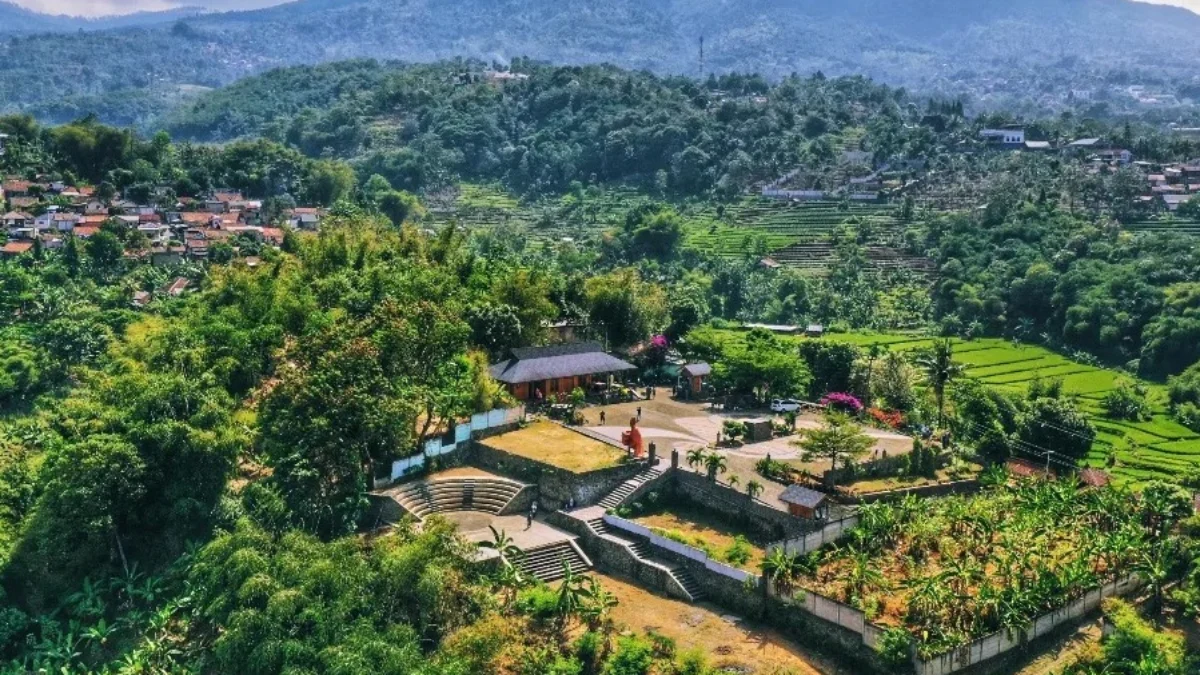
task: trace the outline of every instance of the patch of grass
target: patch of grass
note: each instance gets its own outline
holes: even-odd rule
[[[552,422],[539,419],[525,428],[488,438],[484,441],[487,446],[575,473],[584,473],[618,466],[626,460],[626,453],[618,448]]]
[[[713,559],[750,571],[758,571],[765,554],[764,546],[766,542],[762,542],[742,531],[717,514],[690,504],[674,504],[663,506],[634,520],[668,538],[704,551]]]

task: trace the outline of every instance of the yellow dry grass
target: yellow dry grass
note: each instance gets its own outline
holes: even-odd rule
[[[526,428],[489,438],[484,442],[489,446],[512,454],[548,464],[573,473],[583,473],[618,466],[626,457],[622,450],[557,424],[543,420],[533,422]]]

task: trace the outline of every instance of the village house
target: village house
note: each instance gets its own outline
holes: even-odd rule
[[[34,216],[24,212],[18,211],[13,211],[4,214],[0,220],[5,229],[9,230],[26,227],[32,224],[34,220]]]
[[[28,253],[34,248],[34,241],[9,241],[0,248],[0,256],[8,258],[15,257]]]
[[[684,365],[680,372],[680,378],[685,385],[680,387],[680,391],[688,398],[693,398],[701,396],[706,382],[712,371],[711,365],[703,362]]]
[[[317,208],[294,208],[287,212],[287,221],[293,228],[303,230],[314,230],[318,228],[322,217],[322,210]]]
[[[1025,130],[1022,128],[1003,128],[1001,129],[984,129],[980,131],[980,136],[989,147],[995,147],[1009,149],[1016,149],[1023,148],[1026,142],[1025,135]]]
[[[557,398],[561,394],[568,395],[577,387],[587,389],[595,382],[603,381],[614,375],[636,370],[635,366],[604,352],[600,344],[592,342],[580,342],[550,346],[523,348],[511,350],[509,359],[491,366],[490,371],[494,378],[507,386],[511,394],[519,400],[541,400]]]

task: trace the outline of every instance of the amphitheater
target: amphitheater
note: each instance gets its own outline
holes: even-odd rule
[[[529,523],[525,515],[536,496],[537,487],[469,466],[432,474],[422,480],[401,484],[376,494],[389,500],[399,508],[386,511],[383,520],[394,521],[408,514],[420,521],[436,514],[458,525],[460,534],[469,541],[480,543],[493,541],[492,528],[507,535],[523,554],[516,564],[526,574],[547,582],[561,578],[564,574],[564,564],[576,573],[592,568],[591,562],[575,541],[577,537],[538,520]],[[480,560],[496,557],[498,553],[486,547],[479,550]]]

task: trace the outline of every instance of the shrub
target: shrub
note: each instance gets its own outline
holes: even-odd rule
[[[592,631],[587,631],[575,642],[575,652],[587,673],[598,673],[605,650],[605,637],[599,633]]]
[[[892,429],[898,429],[902,427],[904,422],[904,417],[902,413],[898,411],[887,411],[877,408],[869,408],[867,412],[870,417],[878,424],[884,427]]]
[[[855,415],[859,414],[863,409],[863,405],[859,399],[851,394],[842,392],[834,392],[826,395],[819,403],[833,409]]]
[[[539,623],[551,623],[557,616],[557,594],[546,585],[540,584],[521,591],[517,597],[516,606],[524,614]]]
[[[1186,402],[1175,406],[1175,415],[1179,422],[1190,429],[1196,431],[1200,430],[1200,407],[1190,402]]]
[[[616,652],[607,664],[604,670],[604,675],[648,675],[653,662],[653,649],[647,641],[634,637],[624,637],[619,640]]]
[[[726,420],[723,424],[723,436],[730,440],[735,440],[745,435],[746,431],[746,426],[744,423],[734,420]]]
[[[735,565],[740,565],[745,564],[749,560],[751,553],[751,546],[744,536],[737,535],[733,543],[729,545],[724,554],[725,561]]]
[[[911,637],[908,632],[903,629],[894,627],[886,629],[879,638],[877,645],[877,650],[881,659],[890,666],[895,667],[903,666],[910,661],[910,653]]]
[[[1109,418],[1119,420],[1142,421],[1150,418],[1150,407],[1146,400],[1147,391],[1145,386],[1129,380],[1122,380],[1117,387],[1105,395],[1102,402]]]
[[[673,675],[707,675],[711,672],[708,666],[706,657],[703,651],[698,648],[694,648],[682,653],[674,666]]]

